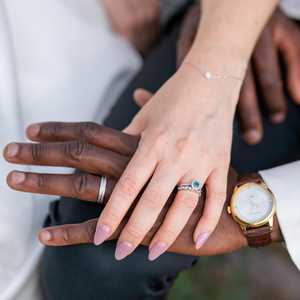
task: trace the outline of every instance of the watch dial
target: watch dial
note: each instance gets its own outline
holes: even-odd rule
[[[273,202],[274,200],[271,193],[266,190],[262,187],[258,185],[251,185],[249,186],[245,186],[245,188],[240,189],[237,195],[233,204],[233,208],[237,217],[242,221],[250,224],[254,224],[262,221],[270,215],[272,211],[273,207]]]

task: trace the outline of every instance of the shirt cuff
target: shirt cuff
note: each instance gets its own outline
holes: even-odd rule
[[[260,174],[263,178],[265,182],[273,193],[275,195],[277,207],[277,216],[281,230],[285,240],[290,256],[300,271],[300,240],[299,236],[300,222],[300,161],[260,172]]]

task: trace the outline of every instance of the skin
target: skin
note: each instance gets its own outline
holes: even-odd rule
[[[160,13],[159,0],[146,0],[142,1],[136,0],[122,0],[116,1],[106,0],[102,0],[102,3],[105,8],[111,24],[112,30],[126,39],[143,55],[147,54],[158,37],[160,28]]]
[[[260,36],[253,53],[242,88],[238,105],[238,111],[241,129],[245,142],[251,145],[259,143],[263,136],[263,129],[261,113],[261,106],[258,99],[257,90],[261,91],[261,100],[271,122],[277,124],[283,122],[286,116],[287,111],[286,98],[284,91],[285,86],[284,79],[286,82],[286,87],[295,104],[300,104],[300,87],[298,83],[300,80],[300,31],[299,27],[294,21],[289,19],[279,8],[273,15]],[[200,12],[199,5],[194,5],[188,12],[183,23],[177,46],[177,61],[179,67],[193,44],[197,31],[197,24],[200,18]],[[287,76],[283,79],[280,63],[280,57],[282,57]]]
[[[99,174],[109,175],[105,199],[106,204],[118,179],[124,170],[130,158],[136,150],[138,142],[138,138],[91,123],[44,123],[39,125],[39,130],[35,125],[27,129],[28,138],[38,143],[19,143],[9,144],[4,151],[4,157],[11,163],[31,165],[64,166],[78,168],[83,173],[71,174],[48,174],[28,173],[13,171],[7,176],[7,182],[14,190],[33,193],[57,195],[81,199],[85,201],[96,202],[99,186]],[[219,224],[206,243],[201,249],[196,249],[192,238],[192,234],[202,213],[203,206],[205,201],[205,193],[193,208],[193,212],[182,232],[167,251],[200,256],[205,255],[213,255],[231,252],[246,246],[246,240],[239,227],[227,213],[224,206]],[[93,243],[94,234],[96,229],[97,219],[78,224],[71,224],[47,228],[40,231],[39,236],[41,242],[49,246],[61,246]],[[173,192],[155,224],[143,239],[142,244],[149,246],[156,232],[160,227],[175,197],[175,192]],[[231,168],[228,179],[227,204],[237,181],[237,175]],[[283,240],[276,220],[272,238],[273,242]],[[111,238],[116,240],[128,220],[128,215]],[[95,162],[97,162],[97,168],[95,168]],[[186,203],[182,203],[183,208]]]
[[[141,137],[136,151],[118,181],[107,204],[99,217],[94,242],[99,245],[112,236],[139,194],[141,196],[119,238],[115,254],[117,259],[123,259],[135,250],[153,226],[176,185],[197,179],[206,185],[207,196],[202,216],[195,230],[193,237],[196,247],[200,248],[217,226],[226,198],[226,189],[231,147],[233,118],[246,68],[257,39],[277,4],[276,0],[254,1],[230,0],[225,1],[213,0],[203,0],[202,5],[202,16],[195,41],[184,62],[178,70],[151,99],[136,116],[124,132]],[[197,194],[180,191],[176,196],[162,224],[151,241],[150,249],[167,248],[173,244],[189,219],[198,201]],[[227,79],[206,80],[198,69],[205,68],[215,74],[229,74]],[[180,203],[187,203],[183,208]]]

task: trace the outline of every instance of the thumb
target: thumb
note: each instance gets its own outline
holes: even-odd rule
[[[150,100],[153,95],[152,93],[144,89],[140,88],[135,90],[133,96],[135,103],[141,108]]]

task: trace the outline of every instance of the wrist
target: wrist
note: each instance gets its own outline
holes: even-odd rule
[[[284,240],[282,233],[280,229],[280,228],[277,216],[275,214],[274,218],[273,231],[272,229],[271,238],[273,243],[276,242],[283,242]]]

